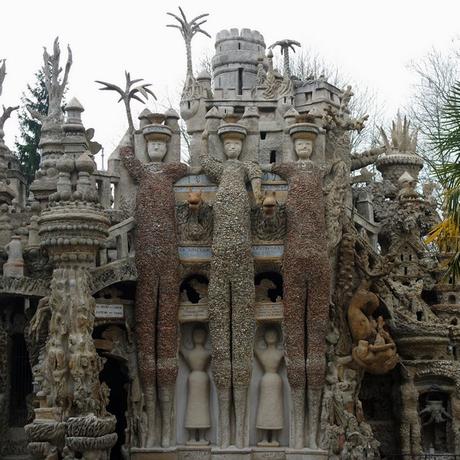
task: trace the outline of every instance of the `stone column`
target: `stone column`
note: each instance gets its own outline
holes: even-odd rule
[[[66,153],[56,167],[62,175],[63,180],[58,191],[50,196],[49,208],[42,212],[39,222],[39,233],[42,247],[47,250],[50,260],[54,266],[49,303],[51,314],[48,337],[43,360],[39,371],[41,379],[40,398],[40,408],[35,410],[36,418],[26,429],[30,442],[30,450],[36,455],[47,455],[54,449],[80,455],[90,456],[95,459],[104,458],[116,441],[115,418],[106,412],[105,408],[108,402],[108,388],[99,382],[99,373],[103,366],[103,361],[97,354],[92,338],[95,310],[95,301],[90,292],[90,271],[95,265],[96,255],[107,237],[110,223],[98,201],[98,195],[91,179],[96,166],[89,151],[77,152]],[[75,183],[69,187],[69,177],[75,177]],[[81,124],[81,120],[71,120],[76,124]]]

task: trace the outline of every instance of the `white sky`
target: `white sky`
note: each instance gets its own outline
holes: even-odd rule
[[[176,1],[130,0],[126,2],[101,0],[71,2],[62,0],[3,0],[0,5],[0,58],[7,58],[7,75],[0,104],[16,106],[27,84],[34,81],[34,74],[42,64],[42,46],[51,50],[54,37],[59,36],[64,59],[66,45],[70,43],[75,61],[70,72],[68,100],[75,95],[87,110],[83,113],[84,126],[96,128],[95,139],[103,144],[107,158],[120,139],[127,125],[122,104],[117,104],[115,93],[98,91],[97,79],[124,86],[124,69],[130,71],[133,78],[143,78],[150,83],[160,103],[150,102],[150,108],[161,110],[177,102],[185,72],[185,48],[179,30],[164,27],[173,21],[165,12],[178,12]],[[284,1],[216,0],[181,1],[188,19],[202,13],[211,13],[204,27],[213,38],[198,34],[193,41],[193,60],[197,71],[200,55],[213,51],[215,34],[220,30],[235,27],[257,29],[264,35],[267,46],[280,39],[293,38],[340,68],[355,81],[376,90],[389,119],[406,103],[411,93],[414,76],[407,67],[408,63],[421,57],[433,47],[446,50],[460,33],[460,1],[456,0],[331,0],[327,1],[297,0]],[[19,127],[14,116],[5,126],[7,144],[12,148]],[[134,100],[133,113],[139,113],[143,107]]]

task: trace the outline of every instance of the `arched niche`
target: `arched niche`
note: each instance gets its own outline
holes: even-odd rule
[[[253,361],[253,367],[249,391],[249,440],[251,446],[256,446],[263,439],[263,433],[256,428],[257,418],[260,401],[261,382],[265,372],[259,360],[255,357]],[[282,414],[279,414],[283,421],[283,428],[277,433],[277,437],[280,447],[289,446],[290,418],[290,409],[291,405],[290,394],[290,390],[285,363],[283,358],[278,369],[278,373],[281,378],[282,384],[282,401],[283,407]],[[277,330],[278,340],[277,349],[283,352],[283,338],[281,325],[277,322],[265,322],[257,327],[254,347],[260,349],[266,349],[267,346],[265,342],[264,336],[267,329]]]
[[[197,274],[189,274],[181,283],[179,288],[180,292],[179,323],[201,322],[208,322],[208,286],[209,282],[207,276],[198,272]]]
[[[264,270],[258,272],[255,276],[254,282],[255,288],[256,314],[256,320],[260,323],[281,323],[283,316],[283,304],[282,300],[283,296],[283,278],[279,271],[271,270]]]
[[[452,424],[452,416],[450,394],[433,385],[430,389],[419,394],[418,405],[418,409],[421,425],[421,443],[423,452],[439,454],[446,453],[454,453],[454,436]]]
[[[207,322],[194,321],[190,321],[180,324],[180,342],[179,365],[178,374],[176,382],[176,393],[175,397],[176,405],[176,431],[177,437],[176,441],[178,445],[190,444],[190,432],[185,426],[185,422],[188,399],[189,395],[188,380],[191,370],[189,365],[185,356],[187,352],[192,350],[194,346],[192,335],[195,329],[204,329],[206,332],[206,341],[204,346],[211,354],[211,344]],[[209,393],[210,429],[206,430],[206,438],[211,445],[215,444],[217,439],[217,428],[218,412],[217,391],[213,381],[212,370],[212,362],[210,361],[206,370],[209,380],[210,388]]]

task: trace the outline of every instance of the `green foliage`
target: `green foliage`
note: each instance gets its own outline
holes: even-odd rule
[[[460,276],[460,81],[456,81],[446,97],[441,113],[441,120],[439,132],[433,139],[438,155],[450,161],[444,161],[434,168],[444,190],[444,220],[432,230],[426,242],[435,242],[441,251],[451,254],[446,273],[455,283]]]
[[[32,116],[27,109],[27,107],[41,114],[46,115],[48,111],[48,92],[45,84],[43,71],[39,70],[35,75],[36,81],[33,86],[27,84],[27,90],[23,94],[21,100],[21,109],[18,115],[20,126],[20,141],[16,140],[16,149],[21,169],[27,180],[28,186],[33,181],[35,174],[39,167],[40,160],[40,156],[38,147],[40,139],[41,129],[41,123]]]

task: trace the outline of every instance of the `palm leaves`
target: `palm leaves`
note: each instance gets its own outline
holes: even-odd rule
[[[289,39],[285,39],[276,42],[269,47],[269,50],[279,45],[281,49],[281,53],[284,57],[284,76],[289,79],[291,75],[290,68],[289,50],[292,50],[295,54],[295,50],[294,46],[300,47],[301,45],[300,43],[294,40]]]
[[[137,79],[131,80],[129,72],[125,71],[126,85],[124,90],[117,85],[101,81],[96,80],[96,82],[104,86],[100,90],[116,91],[121,96],[117,102],[123,101],[124,103],[128,120],[129,130],[130,134],[134,133],[134,127],[130,105],[132,99],[136,100],[142,103],[146,103],[150,94],[155,100],[157,99],[154,93],[148,88],[151,84],[147,83],[143,83],[133,87],[137,83],[141,82],[144,79]],[[146,99],[144,100],[139,96],[142,96]]]
[[[456,81],[446,99],[442,113],[440,132],[433,141],[440,155],[451,160],[434,169],[444,189],[444,220],[429,233],[427,243],[435,242],[441,251],[452,254],[447,267],[447,275],[451,277],[454,283],[460,275],[460,81]]]
[[[197,16],[190,21],[188,21],[181,7],[179,7],[181,17],[169,12],[167,14],[171,16],[178,21],[179,25],[175,24],[170,24],[166,26],[179,29],[181,33],[186,45],[187,61],[187,75],[193,75],[192,61],[191,56],[191,41],[195,34],[201,33],[211,38],[209,34],[200,27],[208,20],[206,19],[202,19],[210,15],[208,13],[202,14]]]

